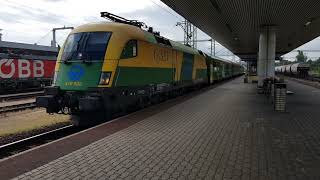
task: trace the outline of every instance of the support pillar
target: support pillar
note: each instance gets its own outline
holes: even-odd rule
[[[275,61],[276,41],[276,31],[275,27],[264,27],[260,33],[259,44],[259,50],[257,67],[258,81],[258,87],[262,87],[263,85],[263,80],[268,77],[274,77],[275,73]]]

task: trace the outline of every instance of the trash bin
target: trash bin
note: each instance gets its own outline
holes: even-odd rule
[[[244,83],[248,83],[248,77],[245,77],[244,79]]]
[[[275,83],[274,86],[274,109],[275,111],[284,112],[286,111],[286,94],[287,88],[285,83]]]

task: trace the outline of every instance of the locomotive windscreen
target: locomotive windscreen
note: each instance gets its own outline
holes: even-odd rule
[[[82,60],[91,61],[103,61],[108,43],[109,40],[111,36],[111,32],[85,32],[81,33],[77,33],[69,35],[66,42],[63,52],[61,61],[78,61]]]

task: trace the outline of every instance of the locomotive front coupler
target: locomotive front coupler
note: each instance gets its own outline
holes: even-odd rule
[[[46,108],[47,113],[58,113],[61,109],[59,103],[59,97],[61,92],[59,87],[46,87],[45,90],[45,95],[43,96],[38,96],[36,99],[36,106],[38,107],[42,107]]]
[[[45,90],[45,96],[43,96],[37,97],[36,102],[37,106],[46,108],[48,114],[49,113],[58,113],[60,112],[64,114],[74,114],[86,112],[92,112],[101,111],[101,110],[103,106],[103,102],[101,96],[100,96],[95,93],[89,92],[85,93],[81,93],[70,91],[63,91],[58,87],[47,87]]]

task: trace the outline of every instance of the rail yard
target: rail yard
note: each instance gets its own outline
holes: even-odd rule
[[[83,1],[79,2],[74,0],[50,1],[31,0],[27,1],[9,0],[0,3],[0,179],[28,180],[57,179],[95,179],[122,180],[176,179],[253,180],[294,179],[299,180],[320,178],[320,120],[320,79],[319,75],[320,59],[319,41],[320,13],[320,1],[251,1],[210,0],[189,1],[153,0]]]
[[[139,78],[130,80],[128,78],[136,73],[130,71],[125,74],[119,75],[120,71],[124,74],[125,70],[111,70],[108,77],[103,74],[106,70],[102,70],[103,78],[96,82],[102,91],[88,94],[86,99],[81,98],[88,89],[92,87],[97,78],[92,76],[97,72],[91,72],[93,67],[92,63],[101,64],[103,55],[108,47],[102,44],[103,49],[96,51],[83,51],[76,52],[90,57],[90,62],[82,61],[74,53],[62,55],[63,60],[59,59],[56,68],[60,67],[64,69],[57,69],[53,78],[52,67],[45,61],[36,69],[41,60],[27,61],[16,59],[11,62],[18,69],[2,70],[4,74],[15,74],[15,72],[36,73],[42,73],[40,77],[35,73],[29,77],[20,74],[16,77],[3,76],[2,78],[9,78],[7,86],[13,87],[9,92],[18,92],[14,94],[7,94],[1,95],[0,113],[2,117],[0,121],[1,128],[1,148],[4,153],[0,156],[5,157],[44,143],[66,136],[84,128],[88,128],[100,123],[116,118],[155,104],[189,93],[193,93],[198,89],[236,77],[242,74],[242,67],[229,61],[216,57],[211,57],[203,52],[177,43],[169,40],[152,31],[147,32],[140,29],[139,23],[129,21],[128,25],[121,24],[119,16],[114,19],[118,24],[113,23],[90,25],[85,25],[72,31],[71,36],[78,35],[79,31],[85,36],[92,37],[81,43],[87,44],[85,49],[92,49],[99,44],[93,40],[105,34],[92,33],[88,30],[93,27],[98,31],[114,31],[113,37],[122,36],[124,43],[131,40],[126,39],[122,31],[129,28],[132,33],[131,38],[136,37],[134,48],[127,42],[125,49],[133,48],[130,52],[122,52],[121,58],[125,60],[129,59],[136,64],[136,72],[141,71]],[[113,108],[106,109],[105,116],[99,108],[89,112],[84,111],[81,116],[75,111],[84,105],[88,108],[96,107],[101,108],[107,104],[96,105],[99,92],[102,100],[113,99]],[[54,83],[52,87],[46,87],[45,91],[27,92],[19,92],[30,86],[44,87],[42,83],[48,80]],[[149,50],[143,48],[144,43],[154,51],[155,62],[147,62],[145,57],[138,58],[136,54],[143,54]],[[78,81],[78,85],[62,82],[65,71],[70,78]],[[173,61],[169,57],[176,55],[176,61],[188,61],[188,63],[173,65]],[[152,76],[163,76],[162,78],[145,80],[140,79],[148,74]],[[77,76],[82,75],[88,71],[88,77],[81,82]],[[104,12],[100,16],[112,19],[115,15]],[[75,122],[74,116],[82,118],[88,114],[89,118]],[[148,38],[154,38],[152,42],[138,36],[144,35]],[[52,115],[46,114],[44,110],[36,106],[44,106],[47,113],[57,113]],[[52,96],[56,92],[55,88],[61,86],[61,90]],[[12,55],[12,50],[4,49],[9,53],[8,57]],[[67,40],[68,45],[73,46],[74,42]],[[30,69],[24,69],[31,64],[35,66]],[[115,43],[110,40],[109,46],[113,47]],[[139,66],[144,60],[146,64],[142,67]],[[52,51],[42,53],[54,55]],[[126,64],[122,64],[123,68],[128,68]],[[38,46],[30,46],[31,50]],[[102,95],[111,92],[108,96]],[[102,114],[99,118],[96,114]],[[105,88],[110,86],[109,91]],[[103,117],[102,121],[97,119]],[[109,39],[111,34],[107,34]],[[176,72],[181,71],[181,75]]]

